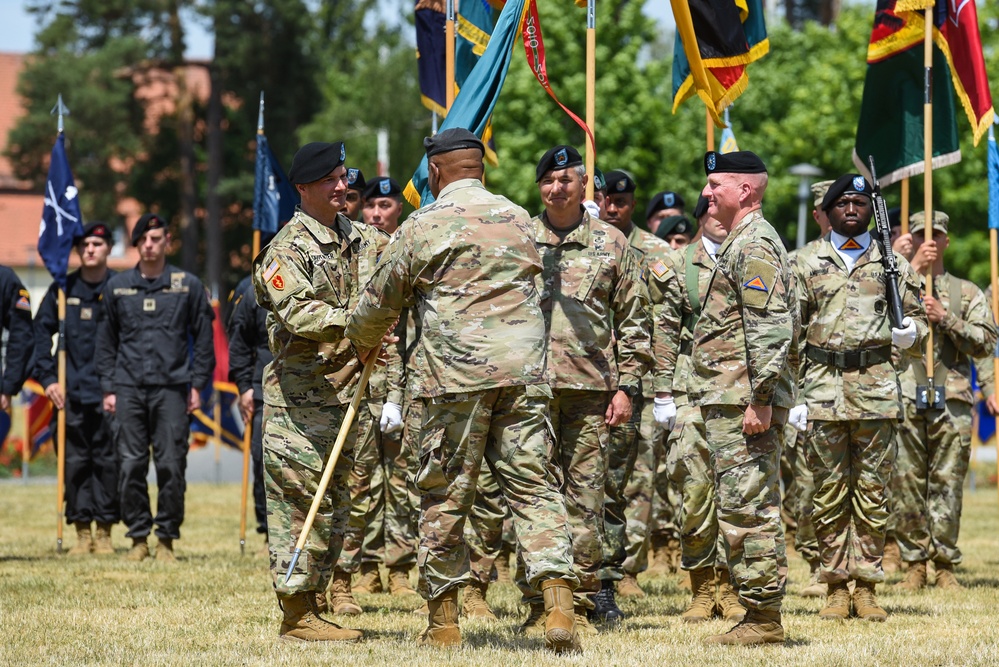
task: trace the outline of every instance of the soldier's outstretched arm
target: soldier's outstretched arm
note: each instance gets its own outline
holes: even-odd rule
[[[740,299],[746,335],[747,365],[751,386],[751,405],[771,406],[782,373],[787,363],[795,361],[792,348],[796,334],[797,313],[793,311],[799,307],[793,285],[784,283],[780,254],[767,243],[761,242],[746,247],[740,260]]]
[[[381,345],[383,338],[399,317],[403,309],[415,305],[413,286],[416,271],[414,267],[419,260],[415,257],[416,245],[414,238],[418,222],[411,217],[393,238],[382,254],[378,266],[348,320],[344,334],[358,350],[369,350]]]

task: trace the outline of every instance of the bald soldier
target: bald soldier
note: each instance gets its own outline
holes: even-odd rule
[[[783,528],[780,515],[779,461],[788,409],[792,407],[798,362],[797,340],[799,325],[793,279],[781,238],[762,215],[761,206],[768,179],[765,165],[756,154],[746,151],[722,154],[709,151],[703,161],[708,181],[702,193],[708,200],[708,211],[729,233],[717,252],[715,266],[693,334],[692,370],[688,396],[700,409],[711,454],[710,461],[719,531],[724,535],[726,554],[734,585],[747,612],[744,619],[727,633],[708,637],[706,643],[747,645],[784,642],[781,613],[787,570]]]
[[[441,647],[461,644],[457,602],[459,587],[469,584],[469,553],[462,533],[475,496],[477,480],[484,460],[490,466],[511,509],[529,586],[541,592],[546,610],[545,644],[556,653],[579,649],[571,591],[580,583],[573,571],[572,546],[565,503],[559,491],[548,412],[551,396],[545,372],[545,324],[537,288],[543,265],[532,241],[529,214],[506,199],[489,193],[482,185],[484,145],[473,133],[463,129],[449,129],[425,140],[429,187],[436,200],[412,214],[392,239],[348,324],[347,335],[365,359],[407,306],[418,309],[422,330],[409,383],[424,406],[416,484],[421,492],[420,543],[419,549],[420,591],[429,603],[429,622],[418,643]]]
[[[343,142],[306,144],[296,153],[288,176],[302,198],[293,218],[254,260],[253,279],[257,302],[269,312],[267,319],[269,343],[275,358],[265,367],[263,377],[263,447],[268,516],[271,578],[283,615],[279,633],[282,638],[300,641],[354,641],[361,638],[362,632],[343,628],[322,618],[317,596],[327,589],[341,548],[350,508],[348,478],[353,462],[351,448],[345,447],[337,462],[322,505],[291,576],[285,580],[296,545],[357,382],[361,365],[344,333],[348,315],[355,307],[359,287],[371,277],[387,238],[383,233],[349,219],[341,213],[348,188]],[[345,583],[341,574],[331,590],[334,598]]]
[[[904,258],[896,257],[900,275],[898,286],[904,318],[897,329],[890,317],[882,249],[868,230],[873,214],[873,183],[859,174],[844,174],[831,185],[821,204],[829,219],[831,233],[799,251],[792,261],[797,284],[804,347],[799,404],[792,419],[799,428],[807,421],[805,444],[807,466],[812,480],[812,523],[819,544],[819,581],[828,585],[826,603],[818,616],[828,620],[845,620],[853,614],[866,621],[884,621],[888,616],[876,601],[875,586],[885,579],[881,564],[888,513],[888,485],[896,453],[895,437],[901,408],[895,359],[919,353],[915,343],[926,331],[915,274]]]

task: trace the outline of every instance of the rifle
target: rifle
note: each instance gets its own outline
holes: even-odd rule
[[[893,328],[903,329],[902,321],[904,317],[898,283],[900,275],[895,257],[892,250],[890,225],[885,201],[881,193],[880,187],[876,174],[875,165],[873,156],[869,156],[869,165],[873,183],[873,205],[877,236],[881,246],[883,268],[884,266],[886,296],[889,307],[889,318]]]

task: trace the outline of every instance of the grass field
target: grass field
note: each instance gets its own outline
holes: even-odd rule
[[[411,599],[381,595],[359,596],[366,614],[342,622],[366,631],[366,640],[356,645],[304,645],[277,641],[278,614],[258,536],[250,535],[246,556],[240,556],[238,541],[238,486],[190,485],[183,538],[177,545],[180,563],[170,567],[151,560],[139,564],[124,562],[125,543],[120,526],[115,534],[118,557],[67,558],[55,555],[54,486],[0,485],[0,665],[278,665],[331,667],[369,665],[468,665],[490,667],[510,665],[766,665],[901,665],[999,665],[999,507],[995,488],[967,494],[962,539],[965,562],[958,572],[967,589],[949,594],[933,590],[908,595],[885,590],[880,599],[890,614],[887,624],[822,622],[815,615],[822,603],[794,595],[807,576],[804,562],[793,556],[785,617],[787,645],[756,648],[701,647],[702,637],[728,628],[722,621],[691,627],[678,620],[686,598],[674,579],[642,580],[650,596],[621,604],[630,617],[622,629],[586,639],[583,656],[557,657],[540,650],[538,642],[522,638],[512,632],[523,617],[514,586],[492,586],[490,600],[501,619],[498,624],[462,623],[465,646],[451,652],[418,648],[413,641],[426,622],[407,612],[419,605]],[[67,527],[66,546],[71,546],[76,538]]]

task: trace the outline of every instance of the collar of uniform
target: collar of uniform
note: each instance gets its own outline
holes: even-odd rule
[[[133,270],[133,275],[131,279],[132,285],[138,287],[144,287],[150,290],[153,290],[170,283],[172,273],[182,273],[182,270],[169,264],[165,264],[163,272],[151,282],[144,278],[141,272],[139,263],[137,263]]]
[[[344,241],[348,245],[360,236],[348,219],[342,213],[338,213],[333,227],[327,227],[299,208],[296,212],[296,216],[316,239],[320,244],[339,244]]]
[[[535,242],[553,246],[557,246],[572,243],[577,243],[585,247],[590,246],[591,240],[590,230],[592,217],[582,206],[582,216],[581,222],[562,239],[545,223],[547,213],[543,213],[535,218],[536,225],[535,230]]]
[[[462,179],[452,182],[442,189],[436,199],[437,202],[448,197],[457,190],[467,188],[477,188],[484,189],[482,182],[478,179],[468,178],[470,179]]]
[[[829,259],[846,271],[846,264],[837,251],[832,239],[832,232],[830,231],[822,238],[822,244],[818,250],[818,256]],[[879,245],[876,241],[872,234],[871,240],[864,253],[858,256],[854,267],[871,262],[880,262],[882,258]]]
[[[707,268],[712,268],[715,262],[713,261],[704,244],[704,238],[695,242],[694,241],[695,247],[692,260],[694,264]],[[718,247],[718,251],[716,253],[716,257],[721,251],[721,247],[724,243],[724,240]]]
[[[716,260],[723,255],[732,244],[736,238],[749,228],[751,222],[758,217],[763,218],[760,209],[754,209],[740,220],[730,231],[724,242],[720,246],[716,255]]]

